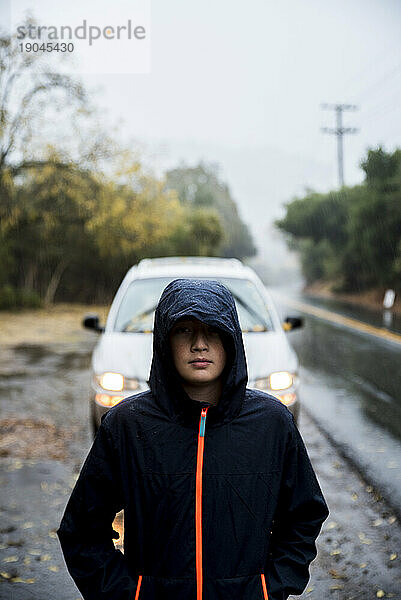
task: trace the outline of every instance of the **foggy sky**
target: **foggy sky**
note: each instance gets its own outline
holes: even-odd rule
[[[244,219],[251,227],[260,245],[269,249],[268,230],[273,219],[282,214],[283,204],[308,187],[324,192],[337,186],[336,137],[321,133],[320,126],[334,127],[334,113],[320,109],[321,102],[358,104],[360,111],[345,113],[344,125],[360,128],[359,134],[345,136],[345,181],[350,185],[360,182],[363,175],[358,166],[367,148],[383,144],[388,151],[401,144],[401,0],[395,0],[268,0],[201,2],[197,0],[151,0],[151,72],[147,74],[120,74],[82,75],[85,84],[95,90],[94,99],[104,112],[104,120],[111,125],[122,119],[124,139],[139,143],[158,171],[182,161],[192,164],[201,159],[220,163],[222,176],[230,187]],[[56,3],[65,24],[72,14],[99,21],[99,2],[84,0],[74,3],[63,0]],[[15,0],[12,8],[18,13],[29,7],[38,19],[50,9],[49,0]],[[117,17],[127,1],[113,0],[113,12]]]

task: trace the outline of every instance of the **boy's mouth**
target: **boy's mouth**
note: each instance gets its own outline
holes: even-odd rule
[[[191,360],[190,359],[189,363],[212,363],[212,361],[208,359],[204,358],[196,358]]]

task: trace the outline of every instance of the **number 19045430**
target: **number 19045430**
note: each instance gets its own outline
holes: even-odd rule
[[[31,43],[29,42],[19,43],[20,52],[60,52],[64,53],[69,51],[70,53],[74,51],[74,45],[72,42],[68,43],[63,42],[61,43],[49,43],[51,42],[43,43],[36,43],[38,42]]]

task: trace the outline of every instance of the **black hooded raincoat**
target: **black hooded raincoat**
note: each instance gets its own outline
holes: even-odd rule
[[[155,314],[154,351],[148,391],[128,398],[109,411],[104,419],[69,500],[58,533],[68,569],[85,600],[267,600],[284,600],[291,594],[301,594],[308,580],[308,566],[316,555],[315,540],[328,511],[303,443],[289,411],[276,399],[262,392],[246,389],[247,370],[241,331],[233,298],[228,290],[217,282],[201,280],[175,280],[164,290]],[[175,321],[184,316],[191,316],[220,330],[228,347],[228,359],[222,396],[217,406],[192,401],[182,389],[170,355],[168,334]],[[125,521],[124,554],[114,548],[112,524],[115,514],[122,509]]]

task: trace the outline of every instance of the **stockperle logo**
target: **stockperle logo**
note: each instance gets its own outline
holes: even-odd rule
[[[146,40],[147,34],[146,27],[142,24],[134,24],[130,18],[123,24],[111,25],[107,24],[103,26],[89,24],[87,20],[83,19],[82,24],[74,27],[70,25],[39,25],[35,24],[21,25],[17,27],[17,39],[26,42],[71,42],[85,40],[91,47],[97,40],[132,40],[141,41]]]

